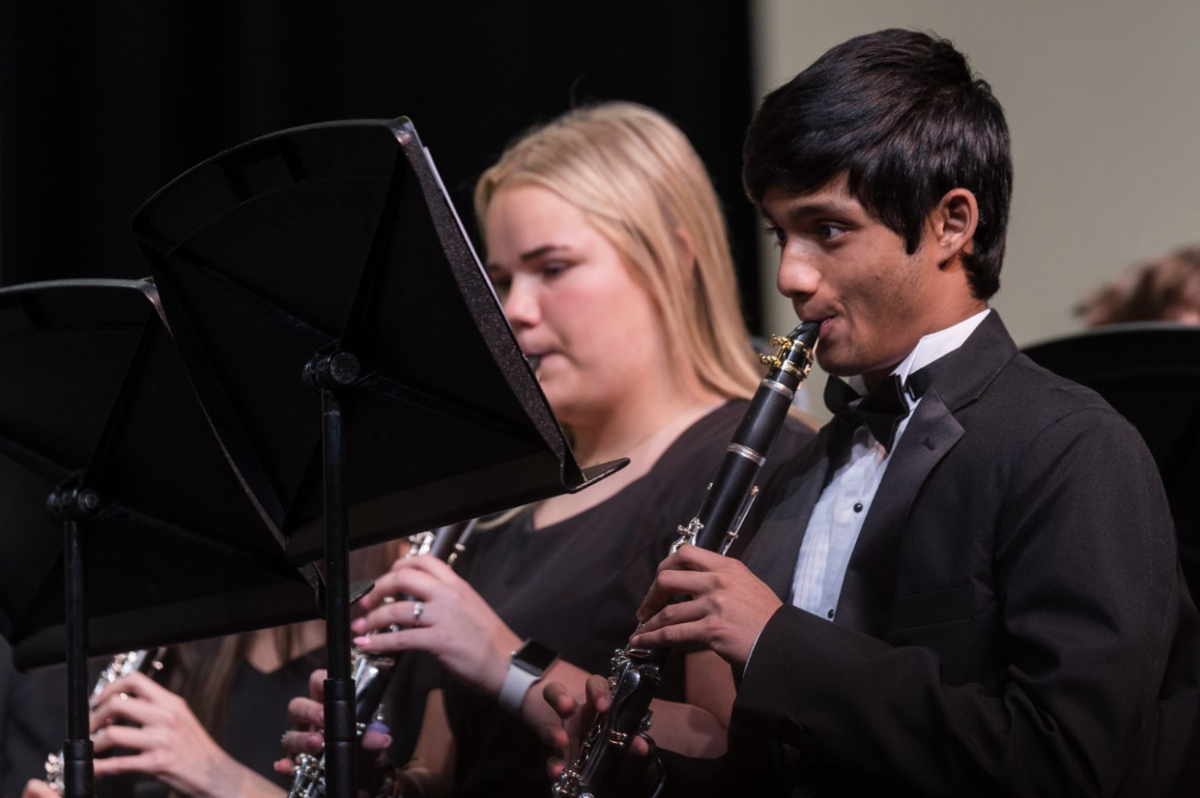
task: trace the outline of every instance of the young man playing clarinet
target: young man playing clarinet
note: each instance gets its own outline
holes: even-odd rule
[[[639,614],[638,648],[685,644],[710,648],[729,662],[739,681],[727,756],[713,763],[664,755],[660,795],[1153,795],[1185,790],[1183,771],[1194,757],[1200,658],[1196,611],[1179,574],[1172,520],[1154,462],[1137,432],[1093,392],[1043,371],[1020,354],[988,300],[998,289],[1012,181],[1009,137],[1001,106],[951,43],[917,32],[887,30],[840,44],[764,100],[747,134],[744,168],[745,187],[775,234],[780,252],[778,283],[801,319],[821,321],[818,361],[833,376],[825,397],[836,417],[763,493],[757,534],[742,562],[686,546],[664,562]],[[574,708],[569,696],[552,686],[546,696],[564,716]],[[599,680],[588,685],[593,704],[608,705]]]

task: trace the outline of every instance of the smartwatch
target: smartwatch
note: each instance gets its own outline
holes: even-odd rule
[[[533,684],[537,682],[558,658],[557,652],[533,639],[526,639],[520,647],[512,652],[508,670],[500,691],[498,702],[502,708],[511,714],[519,716],[524,697]]]

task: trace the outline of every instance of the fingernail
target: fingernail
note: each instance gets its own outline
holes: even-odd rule
[[[361,633],[364,631],[365,626],[365,622],[362,618],[354,620],[351,624],[351,628],[354,632]]]
[[[354,637],[352,642],[359,647],[364,649],[369,647],[370,637],[365,635]]]

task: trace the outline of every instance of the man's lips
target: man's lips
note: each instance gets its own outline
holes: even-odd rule
[[[798,314],[801,321],[806,322],[818,322],[820,326],[820,336],[823,337],[827,334],[832,323],[836,317],[831,315],[825,316],[818,314]]]

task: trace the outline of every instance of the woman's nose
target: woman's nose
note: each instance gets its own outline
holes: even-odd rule
[[[522,325],[531,326],[537,323],[540,319],[540,308],[538,300],[536,286],[532,280],[518,274],[513,276],[503,303],[503,309],[510,322],[514,326]]]

